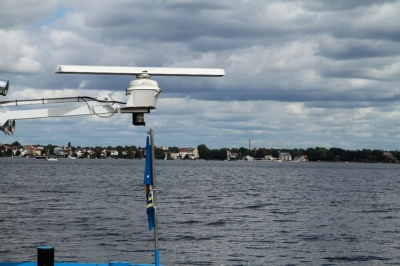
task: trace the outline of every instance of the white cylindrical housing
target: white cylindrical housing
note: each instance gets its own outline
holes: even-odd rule
[[[6,96],[8,91],[9,83],[9,81],[8,80],[4,80],[0,79],[0,95]]]
[[[139,80],[134,80],[130,82],[129,86],[126,90],[126,92],[129,97],[128,101],[125,108],[144,108],[155,109],[156,104],[158,96],[161,92],[161,90],[158,86],[158,84],[156,81],[148,79],[137,79]]]

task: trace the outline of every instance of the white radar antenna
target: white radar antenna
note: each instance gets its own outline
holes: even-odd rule
[[[162,90],[158,87],[158,83],[150,78],[153,76],[189,76],[212,77],[222,77],[226,72],[222,69],[194,68],[168,68],[146,67],[126,67],[104,66],[61,65],[56,68],[55,74],[86,74],[109,75],[135,75],[137,79],[130,82],[126,90],[126,95],[129,97],[126,103],[115,101],[108,96],[101,98],[97,98],[85,96],[57,98],[29,99],[25,100],[16,100],[0,102],[0,107],[26,105],[83,102],[87,105],[80,107],[75,107],[44,109],[40,109],[13,111],[0,111],[0,130],[9,135],[14,134],[15,130],[15,120],[24,119],[88,115],[102,115],[107,114],[110,116],[119,113],[131,113],[133,118],[133,125],[145,125],[144,117],[144,113],[148,113],[155,108],[158,97]],[[9,82],[5,80],[0,80],[0,95],[6,96],[9,88]],[[93,102],[108,103],[101,105],[93,105],[88,102]],[[118,104],[124,104],[123,108]]]

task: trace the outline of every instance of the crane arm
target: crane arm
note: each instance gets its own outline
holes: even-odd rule
[[[113,115],[116,113],[120,112],[120,106],[114,101],[107,105],[90,105],[85,99],[86,106],[74,107],[55,108],[41,109],[36,109],[13,111],[8,111],[0,112],[0,130],[9,135],[14,134],[15,128],[15,120],[28,119],[46,118],[57,117],[78,116],[83,115],[96,115],[100,116],[106,114]],[[37,100],[28,100],[19,102],[25,104],[38,104]],[[64,101],[60,102],[66,103],[74,101],[80,97],[72,97]],[[51,101],[46,103],[56,103],[54,102],[60,103],[59,99],[52,101],[54,99],[46,99]],[[0,104],[9,104],[12,102],[4,102]],[[70,99],[72,98],[77,98],[74,100]],[[15,103],[19,101],[11,101]],[[46,102],[44,101],[42,103]]]

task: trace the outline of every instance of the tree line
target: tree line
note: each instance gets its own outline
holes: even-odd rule
[[[262,159],[269,155],[275,158],[279,158],[279,153],[284,152],[289,153],[293,159],[297,156],[307,155],[309,161],[326,161],[333,162],[337,161],[348,162],[397,162],[400,158],[400,151],[396,150],[387,151],[366,149],[358,150],[349,150],[333,147],[328,149],[321,147],[302,149],[284,149],[262,148],[247,149],[243,147],[239,148],[232,148],[210,149],[204,144],[199,144],[197,148],[199,155],[199,159],[210,160],[227,160],[227,149],[232,153],[236,154],[236,158],[231,158],[231,160],[241,160],[248,156],[258,159]],[[110,146],[104,147],[99,146],[91,147],[75,147],[68,143],[68,147],[72,150],[76,157],[75,151],[80,148],[86,150],[90,150],[94,151],[90,158],[101,158],[101,153],[105,148],[107,151],[106,157],[111,157],[110,150],[118,150],[118,155],[113,158],[134,159],[141,159],[145,156],[144,147],[138,147],[134,145],[130,146],[118,146],[114,147]],[[171,159],[170,153],[178,153],[180,148],[176,147],[169,147],[168,151],[155,147],[155,159],[163,159],[167,154],[167,159]],[[17,140],[11,144],[5,144],[0,147],[0,157],[10,157],[13,155],[11,149],[5,150],[5,146],[12,146],[23,147]],[[50,144],[46,145],[38,145],[49,151],[49,154],[53,154],[55,145]],[[82,157],[88,158],[87,152]],[[391,155],[385,155],[384,152],[389,152]],[[186,156],[180,159],[190,159]]]
[[[125,159],[140,159],[144,158],[145,154],[145,147],[138,147],[134,145],[130,146],[110,146],[104,147],[100,146],[90,147],[89,146],[83,147],[78,146],[76,147],[71,145],[70,141],[66,147],[72,150],[73,156],[77,157],[76,151],[79,149],[85,150],[82,156],[84,158],[102,158],[101,154],[103,150],[107,150],[106,157]],[[13,142],[13,143],[0,146],[0,157],[11,157],[15,155],[18,156],[21,154],[19,150],[14,155],[12,150],[4,148],[7,146],[22,148],[22,144],[17,141]],[[50,144],[46,145],[42,145],[38,144],[33,146],[39,146],[43,147],[48,154],[45,152],[41,155],[54,155],[54,148],[59,146]],[[155,148],[155,159],[164,159],[166,154],[164,150],[160,148]],[[169,147],[168,152],[179,152],[179,147]],[[111,150],[115,150],[118,151],[118,155],[114,156],[111,155]],[[88,153],[89,150],[93,150],[93,154]],[[64,155],[68,157],[68,154]],[[167,157],[170,158],[170,156]]]
[[[280,152],[285,152],[291,155],[292,159],[298,156],[306,155],[309,161],[326,161],[333,162],[337,161],[348,162],[397,162],[400,158],[400,151],[396,150],[389,151],[365,149],[359,150],[349,150],[333,147],[328,149],[321,147],[302,149],[284,149],[262,148],[249,149],[243,147],[239,148],[234,148],[228,149],[233,153],[237,154],[236,159],[240,160],[248,156],[250,156],[256,159],[261,159],[269,155],[275,158],[279,158]],[[227,159],[227,152],[228,148],[216,149],[210,149],[204,144],[199,144],[198,149],[199,155],[201,159],[210,160],[223,160]],[[385,155],[385,152],[389,152],[391,155]]]

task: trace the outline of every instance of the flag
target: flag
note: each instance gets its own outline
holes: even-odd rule
[[[153,230],[154,228],[155,223],[154,214],[153,196],[153,194],[151,190],[147,193],[146,197],[147,199],[147,210],[148,220],[149,230]],[[146,189],[147,191],[147,188]]]
[[[146,162],[144,174],[144,179],[143,183],[146,185],[152,185],[152,163],[151,148],[149,142],[149,138],[147,135],[146,146]]]
[[[143,183],[146,185],[145,188],[146,196],[147,208],[148,222],[149,226],[149,230],[153,230],[155,222],[154,215],[153,194],[151,189],[152,181],[152,163],[151,148],[149,142],[149,137],[147,137],[146,144],[146,162],[144,174],[144,179]]]

